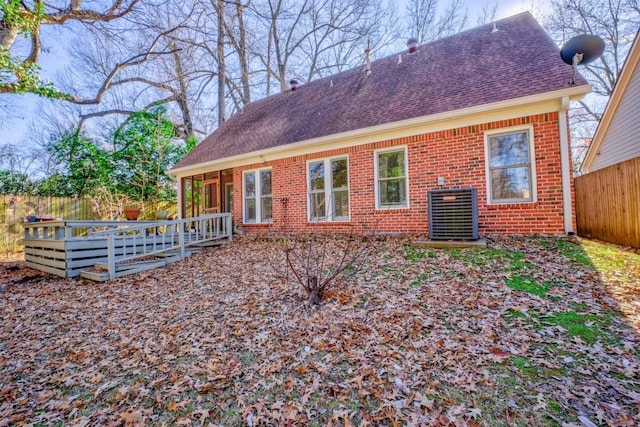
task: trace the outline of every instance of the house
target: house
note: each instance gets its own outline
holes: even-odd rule
[[[637,118],[640,107],[640,32],[638,32],[632,45],[581,167],[583,174],[576,179],[575,185],[577,216],[577,230],[580,236],[593,238],[625,246],[640,248],[640,123]]]
[[[378,231],[388,233],[427,233],[429,189],[476,188],[479,233],[573,233],[575,226],[567,112],[570,101],[579,99],[592,89],[580,75],[573,84],[569,84],[573,70],[561,60],[558,48],[529,13],[523,13],[351,69],[249,104],[201,142],[169,172],[179,179],[179,208],[184,218],[211,212],[233,212],[234,223],[246,231],[275,229],[302,231],[318,220],[337,232],[348,230],[351,225],[376,218]]]
[[[615,86],[581,167],[581,171],[586,173],[601,169],[628,160],[640,157],[640,122],[637,117],[640,110],[640,31],[636,36],[622,70],[619,75]]]

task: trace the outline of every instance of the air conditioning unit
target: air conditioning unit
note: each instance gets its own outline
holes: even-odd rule
[[[432,190],[428,191],[428,216],[429,238],[435,240],[476,240],[479,238],[478,233],[478,221],[477,190],[474,188],[458,189]]]

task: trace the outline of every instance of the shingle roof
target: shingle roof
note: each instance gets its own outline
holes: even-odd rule
[[[174,169],[186,167],[292,143],[368,127],[568,88],[572,68],[562,62],[557,47],[531,15],[527,12],[497,21],[497,32],[492,32],[492,24],[481,26],[419,47],[415,53],[402,52],[400,63],[397,54],[372,62],[370,75],[366,75],[363,66],[302,85],[294,92],[288,91],[248,104],[199,144],[176,165]],[[576,83],[583,86],[587,82],[580,76]]]

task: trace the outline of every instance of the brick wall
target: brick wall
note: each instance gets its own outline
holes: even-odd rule
[[[364,223],[376,224],[378,232],[426,233],[428,225],[427,190],[442,188],[477,188],[479,209],[479,228],[481,234],[496,233],[564,233],[558,116],[556,112],[418,135],[357,146],[249,165],[234,169],[234,222],[242,224],[242,171],[271,167],[273,183],[273,225],[243,225],[243,230],[282,230],[305,231],[314,226],[307,221],[306,165],[308,160],[345,155],[349,157],[350,210],[351,223],[329,223],[325,226],[335,231],[347,231],[354,225]],[[537,203],[487,205],[484,132],[528,124],[533,125],[536,161],[537,185]],[[375,210],[374,149],[405,145],[408,151],[409,209]],[[438,186],[437,177],[445,177],[445,187]]]

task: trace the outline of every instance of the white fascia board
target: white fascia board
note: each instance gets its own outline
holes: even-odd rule
[[[234,156],[171,170],[169,174],[181,177],[252,164],[257,164],[284,158],[315,153],[415,135],[509,119],[532,115],[560,111],[563,97],[568,97],[572,100],[580,100],[593,88],[589,85],[582,85],[545,93],[446,112],[330,135]]]

